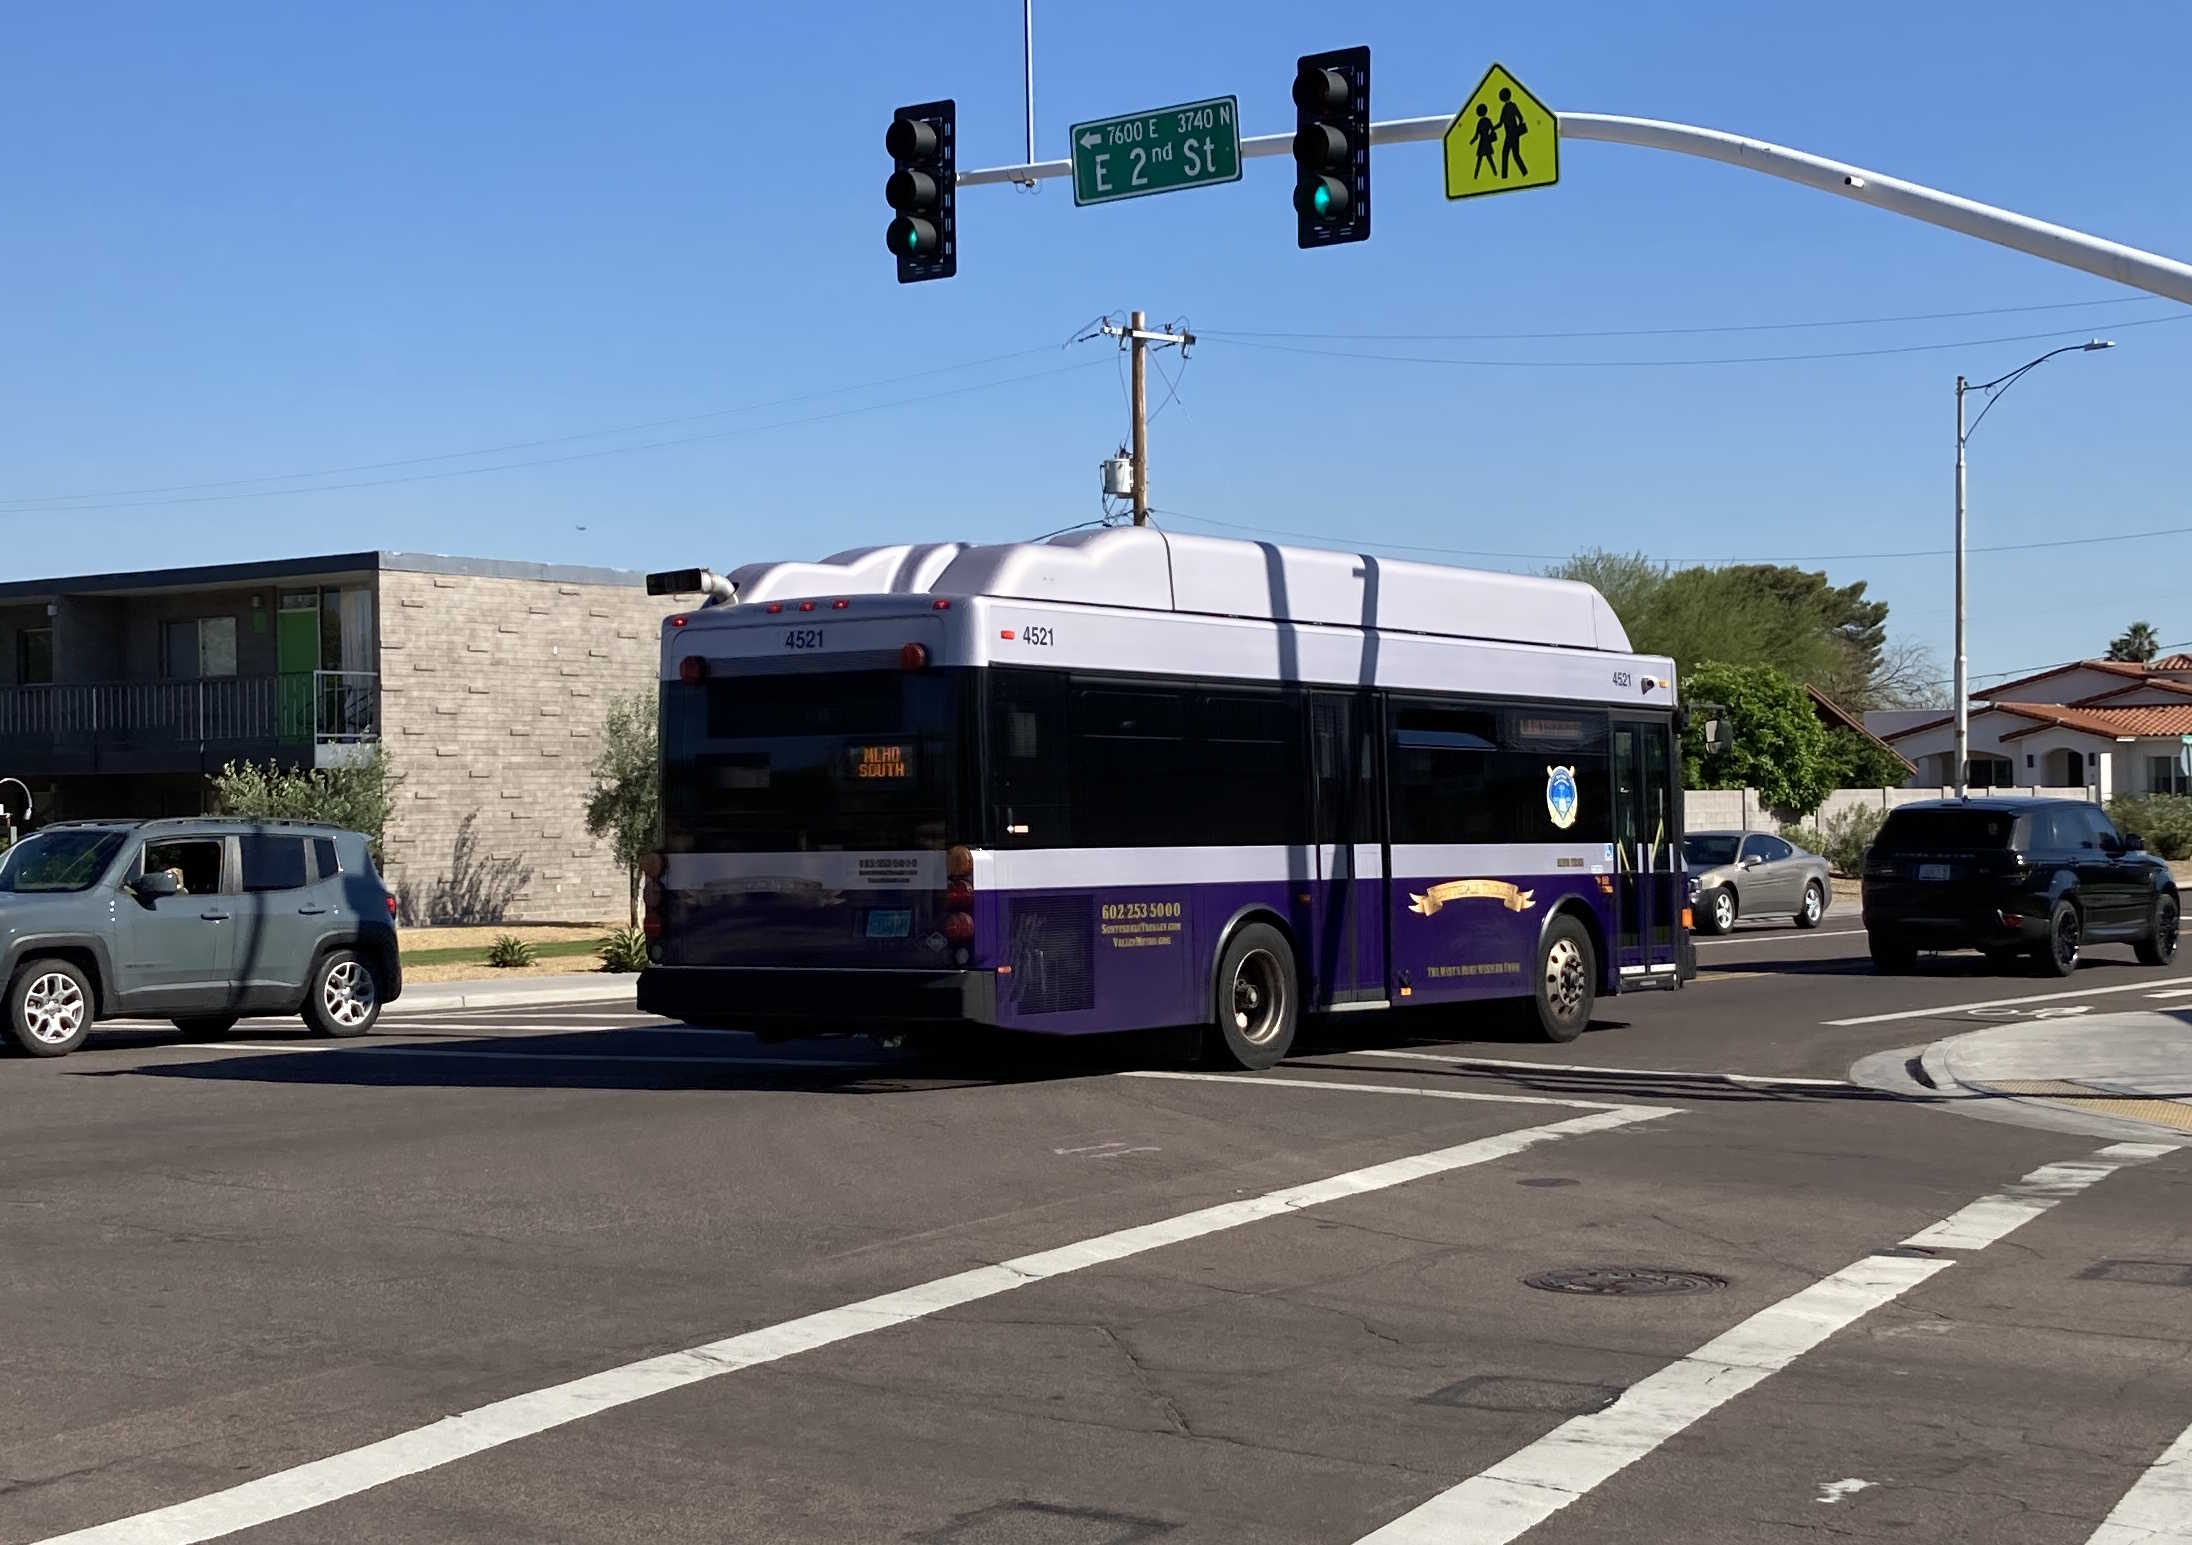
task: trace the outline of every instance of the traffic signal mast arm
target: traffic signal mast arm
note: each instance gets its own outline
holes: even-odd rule
[[[2192,304],[2192,265],[2095,236],[1864,169],[1759,140],[1694,126],[1623,116],[1560,113],[1560,136],[1671,152],[1715,160],[1815,188],[2184,303]],[[969,171],[956,176],[959,187],[1070,177],[1072,162],[1060,160]],[[1448,115],[1372,123],[1371,146],[1441,140],[1453,119]],[[1242,138],[1239,149],[1243,158],[1292,155],[1295,135],[1288,133]]]

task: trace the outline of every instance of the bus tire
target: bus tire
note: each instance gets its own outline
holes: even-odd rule
[[[1284,934],[1271,925],[1252,921],[1235,932],[1221,958],[1215,981],[1212,1022],[1215,1034],[1205,1038],[1206,1059],[1217,1065],[1259,1070],[1277,1065],[1289,1051],[1300,1019],[1300,987],[1294,954]]]
[[[1596,952],[1588,929],[1575,916],[1563,913],[1551,919],[1539,941],[1530,1005],[1535,1028],[1545,1039],[1555,1042],[1572,1042],[1588,1026],[1595,1006],[1597,971]]]

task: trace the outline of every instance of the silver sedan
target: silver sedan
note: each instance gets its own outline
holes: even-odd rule
[[[1833,896],[1827,860],[1770,834],[1727,831],[1687,833],[1684,846],[1695,932],[1717,936],[1730,932],[1739,917],[1789,916],[1800,929],[1817,927]]]

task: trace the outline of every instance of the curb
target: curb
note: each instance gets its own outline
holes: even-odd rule
[[[409,1010],[440,1011],[455,1009],[483,1010],[497,1008],[636,1001],[636,975],[618,974],[609,981],[576,981],[561,985],[547,983],[515,989],[487,988],[475,983],[432,983],[406,989],[390,1008],[391,1017]]]
[[[1919,1060],[1924,1076],[1936,1086],[1935,1097],[1949,1101],[1971,1101],[1959,1113],[2043,1129],[2128,1140],[2153,1141],[2158,1137],[2182,1141],[2172,1128],[2159,1124],[2060,1104],[2044,1096],[2010,1093],[1983,1080],[1960,1076],[1955,1068],[1954,1043],[1987,1032],[1974,1031],[1932,1042],[1920,1051]],[[2154,1098],[2144,1091],[2117,1093],[2095,1084],[2094,1092],[2097,1096],[2134,1099]]]

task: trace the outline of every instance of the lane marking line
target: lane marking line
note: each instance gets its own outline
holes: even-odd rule
[[[1137,1079],[1244,1084],[1260,1087],[1328,1090],[1485,1103],[1520,1104],[1611,1111],[1638,1111],[1654,1116],[1679,1113],[1677,1108],[1565,1097],[1512,1095],[1357,1083],[1266,1075],[1203,1073],[1163,1070],[1126,1070],[1118,1076]]]
[[[2176,1152],[2181,1144],[2157,1143],[2119,1143],[2098,1151],[2093,1157],[2044,1165],[2004,1190],[1981,1198],[1901,1242],[1905,1246],[1930,1249],[1981,1250],[2031,1220],[2118,1170]]]
[[[1505,1545],[1854,1322],[1957,1263],[1958,1258],[1927,1258],[1873,1254],[1753,1315],[1690,1354],[1633,1385],[1609,1408],[1565,1422],[1500,1462],[1358,1540],[1358,1545]],[[2079,1183],[2061,1185],[2046,1207],[2127,1164],[2175,1151],[2170,1145],[2124,1144],[2101,1150],[2090,1176],[2078,1165],[2047,1166],[2020,1184],[2031,1184],[2055,1170],[2077,1170]],[[1998,1238],[2045,1207],[2020,1214],[1990,1237]],[[2146,1537],[2134,1533],[2109,1545],[2129,1545]]]
[[[217,1053],[223,1051],[321,1053],[346,1052],[359,1055],[386,1056],[400,1054],[436,1059],[700,1065],[708,1066],[862,1069],[877,1072],[902,1071],[894,1064],[834,1059],[749,1057],[712,1057],[692,1055],[603,1052],[541,1052],[453,1047],[415,1043],[360,1044],[338,1041],[331,1043],[259,1043],[239,1042],[193,1043],[155,1049]]]
[[[1380,1163],[1093,1237],[520,1394],[365,1445],[189,1500],[50,1538],[40,1545],[189,1545],[284,1518],[631,1402],[917,1320],[1025,1286],[1276,1217],[1497,1160],[1562,1138],[1610,1131],[1658,1116],[1656,1109],[1595,1112]]]
[[[2192,988],[2178,988],[2162,991],[2150,992],[2147,996],[2152,999],[2174,999],[2188,997],[2192,997]]]
[[[1397,1049],[1368,1049],[1333,1054],[1345,1056],[1362,1056],[1404,1061],[1419,1061],[1498,1070],[1525,1070],[1537,1073],[1563,1073],[1675,1079],[1736,1084],[1751,1087],[1779,1087],[1849,1089],[1860,1087],[1843,1080],[1665,1069],[1649,1069],[1545,1063],[1520,1060],[1479,1058]]]
[[[1362,1538],[1358,1545],[1505,1545],[1674,1437],[1720,1405],[1753,1387],[1839,1330],[1955,1263],[1950,1260],[1871,1256],[1757,1313],[1694,1352],[1639,1381],[1603,1412],[1572,1419],[1499,1463]]]
[[[2149,982],[2115,985],[1913,1009],[1873,1015],[1836,1019],[1822,1022],[1825,1026],[1838,1028],[1863,1026],[1914,1019],[1941,1017],[1978,1010],[2058,1001],[2067,999],[2153,990],[2157,986],[2184,986],[2192,989],[2192,978],[2176,978],[2161,983]]]
[[[1863,928],[1835,929],[1822,929],[1809,930],[1738,933],[1693,938],[1693,945],[1699,949],[1737,945],[1773,945],[1818,942],[1822,940],[1864,936]]]
[[[2192,1428],[2188,1428],[2135,1482],[2088,1541],[2088,1545],[2188,1545],[2192,1540]]]

